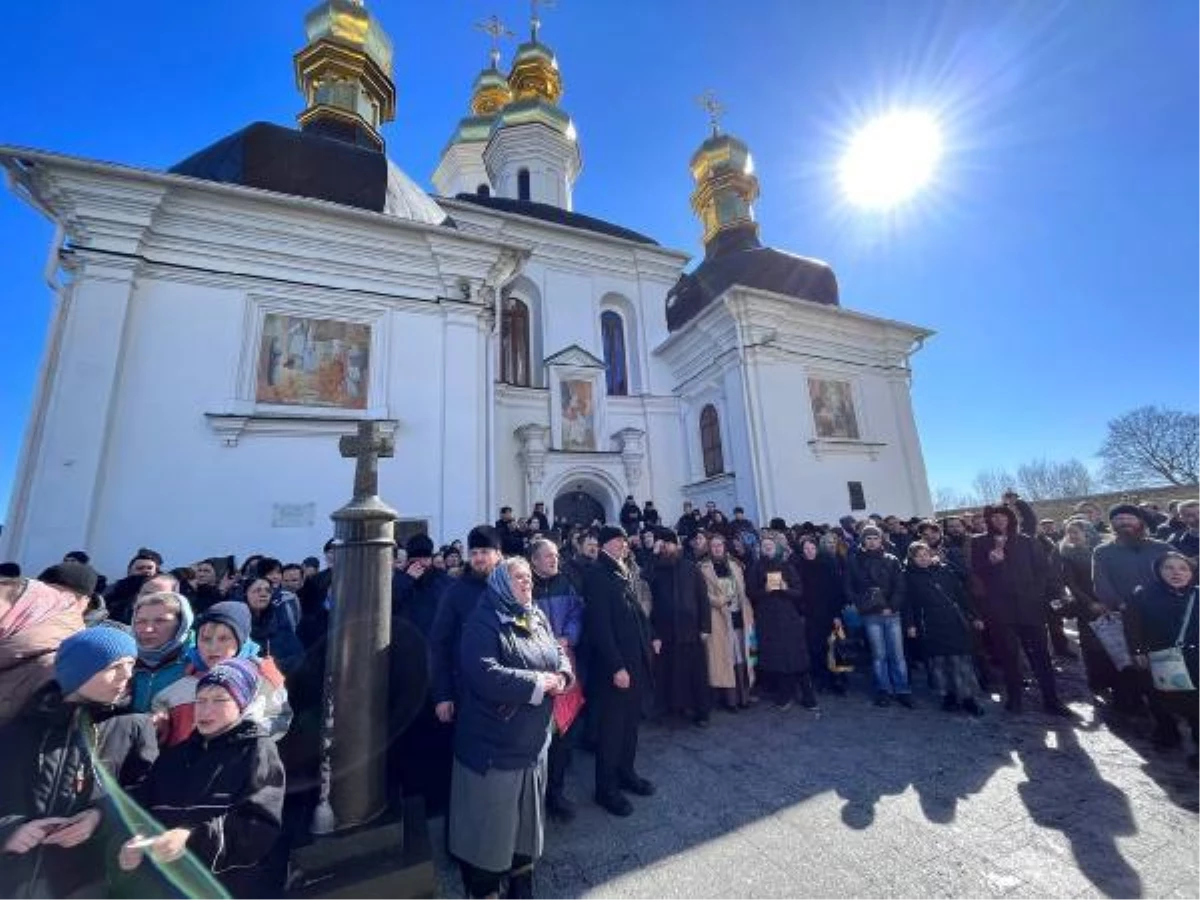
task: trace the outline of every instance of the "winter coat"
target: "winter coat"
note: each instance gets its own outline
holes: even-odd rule
[[[643,525],[648,528],[657,528],[661,523],[660,515],[657,509],[653,507],[648,507],[643,509],[641,516]]]
[[[260,676],[256,696],[247,709],[245,718],[259,724],[272,739],[278,742],[287,732],[293,717],[283,676],[272,657],[262,658],[257,655],[258,649],[254,641],[245,645],[250,651],[241,656],[257,666]],[[205,671],[193,652],[184,676],[169,687],[157,694],[152,702],[152,712],[165,715],[167,724],[163,727],[161,743],[165,746],[173,746],[187,741],[194,729],[194,709],[197,686]]]
[[[969,594],[961,579],[946,564],[936,563],[923,569],[909,561],[905,568],[906,588],[906,625],[917,628],[921,647],[926,658],[941,656],[972,655],[973,649],[972,624],[976,618]]]
[[[465,766],[483,775],[491,769],[512,770],[534,767],[549,739],[553,697],[544,695],[539,682],[541,673],[562,673],[571,682],[574,677],[566,654],[558,643],[543,612],[534,604],[519,617],[514,617],[489,590],[483,597],[463,627],[459,660],[462,683],[458,703],[454,743],[454,756]]]
[[[728,596],[725,587],[710,557],[699,564],[699,570],[704,580],[711,613],[711,636],[706,643],[709,683],[713,688],[733,688],[737,686],[733,642],[737,637],[734,615],[735,611],[741,624],[742,655],[747,661],[747,674],[752,684],[754,680],[754,670],[750,662],[750,637],[755,627],[753,608],[746,593],[745,578],[740,564],[733,560],[728,560],[728,578],[732,583],[732,597]]]
[[[296,634],[293,622],[283,606],[278,606],[273,603],[260,613],[252,610],[251,638],[259,645],[262,657],[272,657],[285,677],[297,671],[304,662],[305,650]]]
[[[1173,647],[1184,623],[1182,619],[1188,605],[1189,597],[1193,598],[1192,610],[1183,633],[1182,653],[1193,684],[1200,686],[1198,671],[1198,646],[1200,642],[1200,602],[1195,583],[1182,590],[1176,590],[1156,576],[1154,583],[1136,590],[1123,616],[1130,653],[1141,655]],[[1191,713],[1195,715],[1194,700]]]
[[[186,674],[188,653],[194,645],[192,636],[189,636],[186,642],[173,654],[156,667],[151,668],[140,659],[136,662],[130,686],[133,710],[140,713],[150,712],[154,697],[160,692],[168,688]]]
[[[104,598],[109,618],[127,625],[131,624],[134,604],[141,589],[147,578],[141,575],[131,575],[118,581],[109,589]]]
[[[562,570],[578,593],[586,598],[584,588],[589,572],[597,562],[581,554],[577,554],[571,558],[562,566]]]
[[[651,621],[655,637],[667,644],[695,644],[700,642],[702,635],[711,634],[711,611],[705,582],[695,562],[681,556],[674,559],[659,557],[647,573],[652,595]]]
[[[883,609],[889,609],[894,613],[902,613],[905,601],[904,595],[905,585],[901,564],[896,557],[881,550],[871,551],[860,548],[849,553],[844,577],[845,591],[848,600],[863,615],[880,614]]]
[[[578,646],[582,635],[584,611],[584,603],[565,574],[560,572],[545,580],[534,572],[533,596],[536,603],[545,615],[555,637],[559,639],[565,639],[571,648]]]
[[[234,897],[279,897],[283,885],[273,883],[263,863],[281,834],[281,820],[285,790],[285,773],[275,745],[257,723],[243,720],[225,733],[207,739],[195,731],[186,742],[164,750],[144,783],[133,795],[165,829],[186,828],[191,831],[186,847],[203,863]]]
[[[132,712],[127,704],[91,710],[92,718],[96,726],[96,756],[104,767],[117,781],[123,789],[130,790],[144,780],[159,754],[159,747],[153,722],[148,714]]]
[[[1111,540],[1096,547],[1093,554],[1093,580],[1097,599],[1111,610],[1119,610],[1131,599],[1137,587],[1151,584],[1156,580],[1155,567],[1161,557],[1174,549],[1169,543],[1148,538],[1131,543],[1117,539]]]
[[[617,671],[626,670],[634,686],[648,688],[652,678],[651,625],[639,601],[633,574],[605,552],[601,552],[595,565],[589,568],[585,588],[585,632],[592,677],[596,684],[610,685]]]
[[[33,579],[0,579],[0,592],[15,605],[0,623],[0,726],[12,721],[34,695],[54,677],[54,661],[58,646],[65,638],[84,628],[83,612],[87,602]],[[34,606],[31,615],[20,616],[16,604],[23,601]]]
[[[844,577],[839,573],[836,561],[820,553],[814,560],[808,560],[800,552],[793,560],[793,565],[800,576],[805,603],[807,625],[810,635],[816,635],[823,641],[829,634],[834,618],[839,617],[844,604]]]
[[[639,530],[642,516],[641,511],[636,502],[628,501],[621,508],[619,516],[620,523],[630,535],[636,535]]]
[[[486,579],[477,576],[473,570],[467,569],[444,593],[435,616],[429,640],[432,666],[432,699],[435,704],[457,701],[461,686],[459,676],[459,650],[462,631],[466,620],[470,617],[486,589]]]
[[[759,648],[759,667],[761,671],[778,674],[795,674],[809,671],[810,667],[801,580],[791,564],[785,561],[760,559],[750,571],[746,584],[747,593],[754,610]],[[785,589],[767,591],[767,574],[775,571],[782,575]]]
[[[992,511],[1006,513],[1008,521],[1004,535],[1004,561],[993,564],[989,554],[998,544],[999,533],[991,531],[971,538],[972,592],[989,627],[1011,625],[1034,626],[1044,625],[1046,612],[1045,588],[1048,566],[1045,554],[1033,539],[1017,531],[1016,515],[1005,507],[986,507],[984,516],[990,522]]]
[[[416,580],[405,571],[394,570],[392,580],[392,612],[394,616],[402,616],[407,618],[427,640],[432,632],[433,624],[442,596],[452,583],[451,579],[443,572],[431,567]]]
[[[688,540],[701,530],[702,524],[701,518],[696,510],[691,513],[681,516],[676,523],[675,530],[678,536],[683,540]]]
[[[1097,602],[1092,576],[1092,549],[1085,546],[1073,546],[1064,544],[1060,548],[1055,560],[1059,569],[1059,577],[1071,594],[1072,602],[1069,612],[1083,622],[1090,622],[1096,618],[1096,614],[1091,611],[1090,605]]]
[[[66,702],[56,682],[51,681],[32,696],[17,717],[0,730],[0,745],[5,749],[0,767],[0,847],[28,820],[50,817],[70,817],[97,805],[105,795],[92,765],[88,744],[95,741],[95,726],[89,723],[85,706]],[[22,855],[0,852],[0,896],[65,896],[104,877],[104,836],[100,828],[87,842],[71,849],[42,845]]]

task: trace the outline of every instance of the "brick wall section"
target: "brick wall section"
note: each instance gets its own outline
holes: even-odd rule
[[[1156,503],[1165,513],[1168,501],[1175,499],[1197,499],[1197,486],[1168,486],[1145,488],[1049,500],[1030,501],[1039,518],[1052,518],[1060,522],[1067,518],[1073,511],[1075,505],[1086,500],[1094,501],[1104,510],[1117,503],[1129,503],[1138,504],[1144,502]],[[981,509],[983,507],[966,507],[937,512],[938,518]]]

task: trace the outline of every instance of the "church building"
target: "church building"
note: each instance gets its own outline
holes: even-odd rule
[[[523,516],[538,502],[575,519],[615,518],[626,495],[652,500],[672,522],[684,501],[743,507],[752,519],[833,521],[850,511],[926,515],[932,510],[910,396],[911,358],[931,331],[847,310],[829,265],[764,245],[753,211],[760,187],[748,145],[715,125],[691,157],[692,207],[703,235],[703,259],[689,269],[690,254],[573,209],[584,152],[563,101],[564,79],[536,19],[505,73],[497,51],[473,84],[468,114],[454,128],[426,191],[388,159],[381,129],[396,113],[391,41],[360,0],[325,0],[306,17],[307,42],[293,60],[304,104],[296,129],[255,122],[161,172],[13,147],[0,147],[0,160],[13,191],[57,226],[45,272],[53,290],[52,318],[0,550],[32,571],[85,548],[103,571],[118,572],[138,545],[156,547],[173,566],[216,554],[260,552],[292,560],[315,553],[332,533],[329,515],[349,498],[353,463],[338,456],[337,439],[374,419],[395,437],[395,458],[380,463],[380,495],[401,513],[400,533],[424,527],[437,540],[451,540],[508,505]]]

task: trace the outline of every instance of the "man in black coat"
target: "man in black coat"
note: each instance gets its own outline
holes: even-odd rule
[[[486,589],[488,577],[502,559],[500,535],[495,528],[481,524],[472,529],[468,535],[469,565],[462,575],[444,593],[435,617],[430,635],[430,647],[432,674],[432,695],[438,720],[444,723],[453,722],[459,687],[459,651],[463,625],[474,610]]]
[[[628,495],[620,511],[619,520],[621,525],[629,535],[636,535],[639,531],[642,518],[642,513],[635,500],[633,495]]]
[[[1006,709],[1015,713],[1021,710],[1022,681],[1017,646],[1022,646],[1041,689],[1045,711],[1053,715],[1071,717],[1072,713],[1059,699],[1049,653],[1046,624],[1045,599],[1048,564],[1044,553],[1031,537],[1020,532],[1016,512],[1005,506],[987,506],[983,512],[989,531],[971,539],[970,558],[973,592],[984,613],[985,621],[1003,668],[1006,687]]]
[[[652,500],[646,500],[644,506],[641,517],[643,527],[648,528],[657,528],[661,525],[660,515]]]
[[[711,634],[711,610],[705,582],[697,564],[706,554],[706,543],[703,532],[692,539],[694,557],[685,556],[675,531],[661,528],[656,535],[655,558],[652,566],[645,576],[650,583],[653,598],[651,619],[656,637],[661,640],[661,651],[657,659],[656,681],[660,711],[667,714],[678,713],[691,717],[698,727],[707,727],[711,702],[705,645]]]
[[[654,785],[636,774],[635,763],[643,697],[652,684],[652,655],[661,645],[651,639],[651,627],[638,601],[632,575],[622,562],[627,552],[627,536],[621,527],[604,527],[600,533],[601,551],[595,565],[587,570],[584,594],[586,601],[584,637],[589,646],[589,664],[591,669],[590,698],[599,718],[599,740],[596,751],[596,802],[614,815],[627,816],[634,810],[622,790],[645,797],[654,794]]]

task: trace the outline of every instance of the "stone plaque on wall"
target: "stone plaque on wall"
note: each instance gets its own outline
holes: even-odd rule
[[[315,502],[307,503],[274,503],[272,510],[272,527],[279,528],[286,528],[311,527],[315,520]]]

